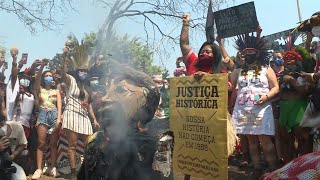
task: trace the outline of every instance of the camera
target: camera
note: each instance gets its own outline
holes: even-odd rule
[[[11,175],[15,173],[16,173],[17,170],[15,166],[12,166],[12,160],[10,158],[9,154],[6,152],[10,151],[8,150],[7,149],[1,152],[0,153],[0,175],[1,179],[6,180],[11,180]]]

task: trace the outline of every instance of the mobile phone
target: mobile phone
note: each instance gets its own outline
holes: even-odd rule
[[[27,64],[28,54],[29,53],[22,53],[22,58],[26,59],[25,60],[25,64]]]
[[[9,138],[9,146],[19,145],[18,144],[18,142],[16,138]]]
[[[254,95],[254,101],[256,102],[260,99],[260,95]]]

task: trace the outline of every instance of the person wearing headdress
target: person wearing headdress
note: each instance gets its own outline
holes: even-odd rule
[[[286,50],[283,56],[284,64],[284,71],[282,72],[282,76],[279,81],[280,85],[280,116],[279,120],[280,126],[285,129],[281,131],[283,140],[289,143],[281,147],[283,153],[284,162],[288,162],[295,158],[294,152],[295,148],[295,140],[299,141],[298,142],[298,154],[301,155],[312,152],[312,144],[311,139],[309,136],[310,130],[299,126],[305,111],[308,103],[307,98],[308,94],[311,92],[311,88],[310,83],[306,82],[301,76],[302,70],[302,65],[301,61],[303,60],[301,56],[295,49],[294,45],[295,37],[290,35],[286,41],[285,50]]]
[[[19,122],[23,127],[25,131],[27,139],[29,138],[31,125],[31,116],[34,108],[35,102],[35,98],[31,86],[32,77],[31,76],[31,68],[27,68],[23,71],[19,72],[19,71],[24,63],[25,59],[23,59],[19,62],[19,66],[17,66],[16,59],[17,59],[18,49],[14,48],[10,50],[13,59],[12,66],[12,72],[9,83],[7,87],[7,103],[6,108],[7,106],[7,120]]]
[[[76,179],[76,150],[78,138],[82,137],[86,139],[89,135],[93,134],[93,129],[89,117],[90,115],[93,120],[94,126],[98,127],[99,125],[94,114],[91,104],[90,95],[87,89],[86,84],[88,76],[87,70],[88,71],[90,56],[88,55],[87,48],[85,45],[79,43],[76,38],[73,38],[72,42],[68,42],[64,49],[64,60],[62,66],[62,71],[61,76],[69,90],[66,93],[66,103],[62,117],[63,117],[62,126],[63,132],[67,134],[68,140],[68,154],[69,162],[71,170],[71,179]],[[66,64],[68,63],[68,68],[76,70],[74,76],[67,74],[66,69]]]
[[[249,152],[254,168],[254,173],[261,174],[261,170],[259,145],[261,142],[262,149],[264,153],[265,159],[268,164],[269,169],[275,169],[276,167],[275,149],[272,138],[275,134],[273,115],[271,104],[271,99],[280,92],[276,76],[272,69],[265,66],[269,58],[267,50],[265,46],[265,41],[252,35],[246,34],[238,36],[236,40],[236,47],[245,58],[245,62],[242,67],[237,69],[232,72],[231,77],[234,88],[238,86],[237,96],[232,117],[238,134],[246,135],[249,143]]]

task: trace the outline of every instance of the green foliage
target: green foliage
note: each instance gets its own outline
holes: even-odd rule
[[[315,61],[313,61],[311,56],[309,52],[302,46],[297,46],[295,49],[296,53],[297,51],[301,56],[303,60],[302,62],[303,70],[306,72],[313,72],[314,70],[315,65]]]
[[[105,44],[104,46],[106,49],[106,54],[112,54],[112,58],[119,62],[120,63],[127,64],[135,69],[142,71],[149,75],[160,74],[163,72],[162,68],[159,66],[152,65],[153,59],[153,51],[145,44],[139,41],[139,39],[135,38],[130,38],[127,34],[122,37],[116,36],[118,35],[113,34],[110,42]]]
[[[88,33],[85,33],[85,35],[83,39],[83,43],[89,46],[93,47],[95,43],[96,37],[96,33],[92,32]]]
[[[106,60],[112,59],[122,64],[127,64],[135,69],[140,70],[150,75],[159,74],[163,73],[163,69],[159,66],[152,65],[153,61],[153,51],[145,44],[141,42],[136,38],[130,38],[127,34],[121,37],[114,34],[111,37],[110,42],[102,42],[103,49],[105,49],[102,54],[103,54]],[[92,32],[86,33],[82,41],[83,43],[93,47],[95,43],[96,39],[96,33]],[[62,60],[62,54],[57,54],[49,63],[49,68],[55,67],[59,67]]]

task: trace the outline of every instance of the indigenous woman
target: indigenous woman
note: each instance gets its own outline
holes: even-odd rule
[[[36,125],[38,137],[37,162],[37,170],[33,173],[32,179],[39,179],[42,174],[42,169],[43,151],[46,145],[46,141],[48,129],[55,129],[50,136],[50,145],[51,166],[47,169],[46,174],[55,177],[59,175],[56,168],[57,154],[57,145],[59,128],[58,126],[61,122],[61,97],[60,92],[55,87],[53,83],[53,76],[50,71],[46,71],[42,73],[44,67],[48,62],[49,60],[43,59],[39,70],[36,76],[35,80],[34,89],[39,96],[40,101],[38,113],[38,117]]]
[[[85,139],[93,133],[91,122],[88,116],[92,116],[91,117],[95,126],[99,125],[94,114],[90,101],[90,96],[87,90],[86,84],[87,78],[87,73],[89,62],[89,57],[87,53],[87,49],[85,45],[79,45],[78,41],[75,38],[70,45],[64,48],[65,58],[62,67],[62,72],[61,76],[64,81],[68,91],[66,93],[66,103],[65,108],[63,114],[63,120],[62,124],[63,132],[67,134],[68,140],[68,154],[69,162],[71,170],[71,179],[76,179],[76,150],[78,138],[81,137]],[[73,53],[69,54],[69,60],[73,66],[72,68],[76,70],[76,72],[74,76],[67,74],[66,71],[67,56],[70,48],[74,49]]]
[[[232,116],[235,124],[237,133],[242,135],[246,135],[248,139],[250,156],[255,169],[254,173],[259,174],[261,170],[259,145],[261,144],[265,157],[270,169],[276,169],[275,156],[275,150],[272,138],[275,134],[273,115],[270,99],[274,97],[279,92],[279,88],[276,76],[272,68],[264,67],[263,64],[266,58],[267,52],[263,40],[246,34],[239,37],[236,41],[236,45],[238,49],[245,58],[245,62],[242,68],[237,69],[231,74],[232,82],[234,88],[238,87],[236,102]]]
[[[302,155],[307,153],[312,152],[312,144],[311,139],[309,134],[311,130],[299,126],[307,106],[308,102],[307,97],[310,92],[311,88],[310,84],[305,81],[301,76],[302,67],[301,63],[302,59],[301,55],[294,50],[295,49],[289,47],[291,43],[289,42],[294,42],[291,37],[290,38],[287,44],[288,49],[285,53],[283,57],[284,61],[284,67],[283,76],[280,80],[280,99],[280,126],[286,130],[281,131],[283,139],[287,143],[280,149],[283,149],[283,157],[285,162],[288,162],[297,156],[294,154],[295,146],[294,146],[296,139],[298,142],[298,154]]]
[[[221,51],[219,46],[216,44],[212,42],[206,42],[201,46],[199,51],[198,56],[195,54],[189,45],[189,26],[190,20],[189,15],[183,15],[183,25],[180,38],[180,45],[181,51],[183,55],[184,62],[186,66],[187,74],[189,76],[195,75],[196,76],[200,76],[204,74],[227,73],[228,71],[227,70],[222,68],[222,62],[223,60]],[[224,62],[227,64],[233,64],[232,60],[228,58]]]
[[[224,66],[232,69],[234,65],[233,61],[228,57],[226,52],[224,48],[220,49],[218,45],[211,40],[206,42],[201,46],[199,51],[198,56],[195,54],[189,45],[189,27],[190,19],[189,15],[184,14],[182,18],[183,20],[183,26],[181,31],[180,40],[180,46],[186,68],[187,74],[189,76],[193,76],[197,79],[200,79],[203,75],[208,74],[228,73],[227,69],[222,67]],[[230,155],[234,150],[236,138],[232,125],[232,121],[228,121],[228,154]],[[231,90],[231,83],[229,79],[228,86],[229,90]],[[225,59],[222,58],[223,55]]]

